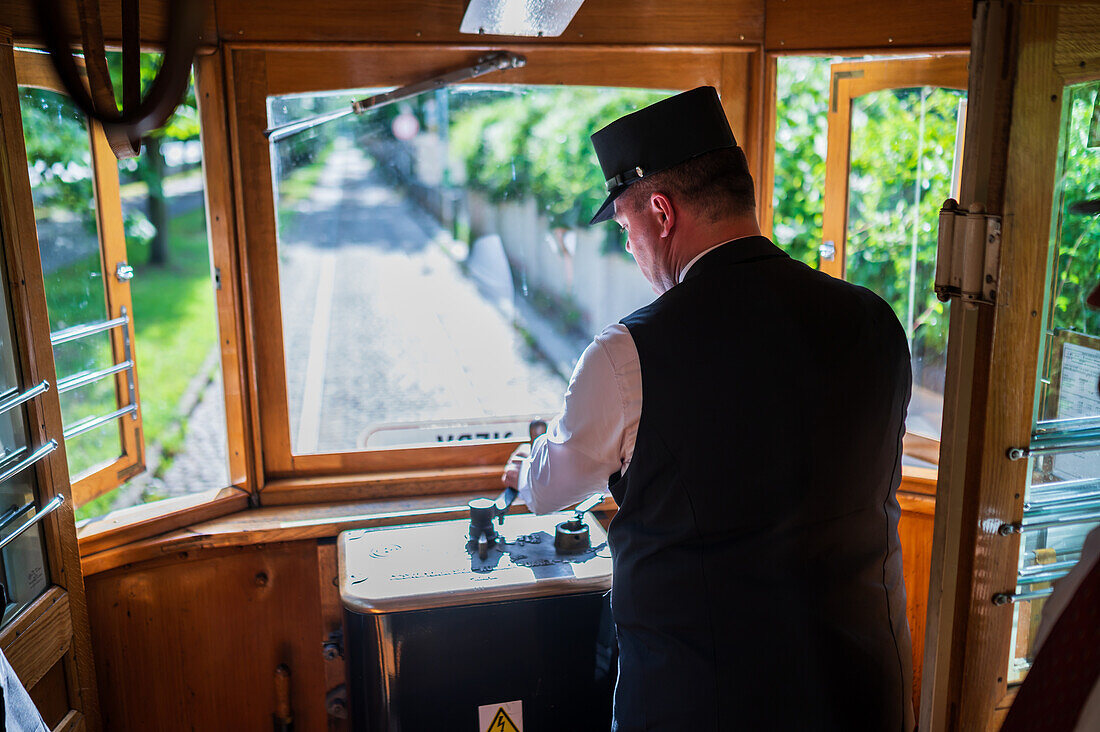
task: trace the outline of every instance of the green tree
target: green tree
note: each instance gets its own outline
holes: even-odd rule
[[[162,143],[167,140],[182,141],[197,139],[199,135],[198,111],[192,78],[184,98],[173,115],[164,126],[143,138],[143,149],[133,169],[139,179],[145,183],[147,189],[146,206],[146,215],[153,231],[149,246],[148,264],[165,265],[170,261],[168,231],[168,209],[164,185],[167,169],[163,152]],[[148,89],[159,69],[161,55],[144,52],[141,56],[140,75],[143,92]],[[108,53],[108,62],[116,95],[120,100],[122,91],[121,53]],[[131,164],[121,163],[127,167]]]
[[[1100,336],[1100,313],[1087,309],[1084,302],[1089,293],[1100,281],[1100,216],[1082,211],[1080,204],[1100,199],[1100,145],[1090,146],[1090,135],[1100,82],[1093,82],[1073,87],[1067,91],[1063,121],[1063,142],[1062,176],[1058,183],[1061,196],[1055,211],[1055,267],[1050,296],[1050,328],[1068,329]]]

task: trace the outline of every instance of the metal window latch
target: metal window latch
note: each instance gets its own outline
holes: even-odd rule
[[[115,275],[117,280],[121,283],[134,279],[134,268],[125,262],[119,262],[116,267]]]
[[[939,300],[945,302],[952,298],[968,302],[993,305],[996,301],[1000,265],[1001,217],[986,213],[982,203],[973,203],[969,209],[961,208],[955,199],[947,199],[940,210],[935,282],[935,291]]]

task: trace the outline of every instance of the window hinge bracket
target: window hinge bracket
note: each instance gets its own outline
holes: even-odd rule
[[[945,302],[953,298],[966,302],[992,305],[996,303],[999,275],[1002,218],[1000,216],[986,213],[983,203],[973,203],[969,209],[961,208],[954,199],[947,199],[940,211],[935,283],[935,291],[939,300]]]

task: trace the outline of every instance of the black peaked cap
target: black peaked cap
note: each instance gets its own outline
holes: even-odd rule
[[[715,87],[703,86],[678,94],[620,118],[594,133],[591,138],[610,193],[589,225],[609,220],[614,214],[613,203],[629,186],[645,177],[711,151],[737,146]]]

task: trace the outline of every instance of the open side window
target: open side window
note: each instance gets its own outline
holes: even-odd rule
[[[134,334],[129,282],[134,272],[127,262],[117,164],[99,124],[88,121],[62,91],[45,54],[17,50],[15,61],[33,201],[63,425],[74,502],[79,506],[107,492],[144,470],[143,432],[134,355]]]
[[[958,196],[966,112],[967,55],[951,55],[935,57],[831,64],[824,208],[819,263],[821,270],[873,290],[891,305],[906,332],[912,358],[913,388],[904,443],[906,464],[934,468],[938,463],[946,368],[948,305],[937,300],[934,285],[939,210],[945,199]]]

